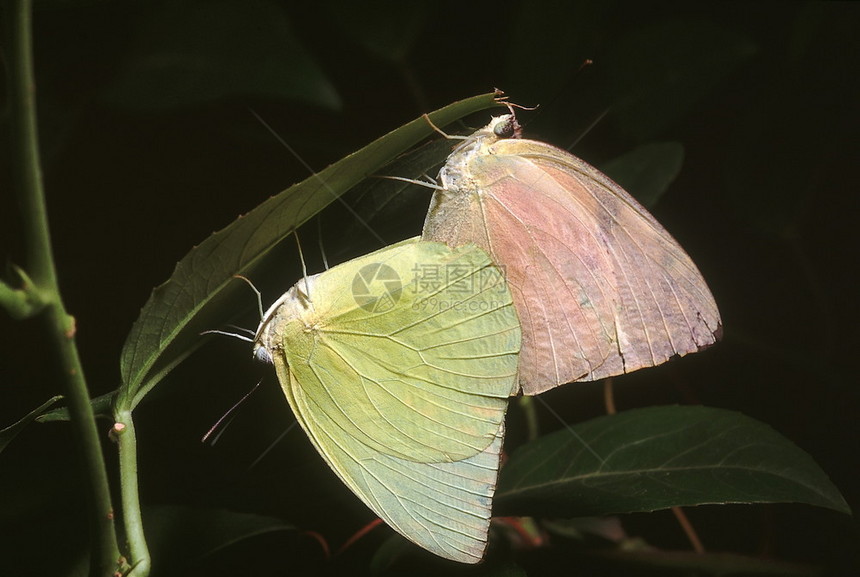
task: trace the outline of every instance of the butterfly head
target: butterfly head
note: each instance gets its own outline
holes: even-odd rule
[[[470,163],[475,159],[492,153],[492,146],[500,140],[522,138],[522,129],[514,114],[507,114],[492,118],[490,123],[467,138],[450,154],[444,166],[440,169],[439,177],[444,190],[438,192],[434,198],[443,196],[451,191],[472,190],[476,192],[479,190],[472,181]],[[431,211],[434,209],[431,203]]]
[[[307,325],[312,322],[313,303],[310,297],[318,275],[312,275],[303,278],[275,301],[263,315],[254,337],[253,355],[256,359],[271,364],[273,351],[282,347],[283,334],[285,326],[289,323],[301,319],[302,325]]]
[[[508,114],[497,117],[494,117],[487,128],[499,139],[506,139],[513,138],[517,139],[522,138],[522,127],[518,122],[514,114]]]
[[[268,348],[260,341],[256,341],[254,344],[253,353],[255,359],[262,362],[269,364],[273,364],[273,360],[272,355]]]

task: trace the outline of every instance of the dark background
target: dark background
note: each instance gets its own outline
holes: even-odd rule
[[[811,454],[857,510],[858,384],[853,364],[858,355],[857,238],[858,89],[860,10],[853,3],[513,2],[320,3],[254,2],[171,3],[38,2],[34,31],[44,175],[56,260],[66,305],[77,320],[77,340],[93,396],[119,386],[119,355],[126,334],[153,287],[165,280],[189,248],[273,194],[308,176],[308,171],[253,116],[254,110],[316,171],[426,111],[499,86],[516,102],[541,108],[520,114],[528,136],[566,148],[597,166],[645,142],[676,141],[685,147],[684,169],[653,211],[698,263],[722,310],[725,340],[708,352],[615,380],[618,410],[656,404],[698,402],[739,411],[769,424]],[[248,466],[294,421],[269,369],[252,361],[246,345],[217,339],[172,373],[138,412],[142,494],[145,505],[175,504],[230,509],[281,517],[301,529],[317,531],[335,548],[370,519],[370,515],[327,471],[296,428],[254,467]],[[0,504],[7,564],[23,573],[39,568],[30,561],[49,550],[60,568],[74,562],[84,531],[76,512],[82,506],[66,425],[34,425],[0,456]],[[706,547],[819,565],[838,575],[852,571],[857,539],[852,519],[800,505],[698,507],[688,512]],[[13,322],[4,312],[0,317],[0,427],[12,422],[59,390],[54,364],[37,321]],[[321,556],[314,541],[268,542],[269,536],[222,554],[216,566],[228,574],[232,559],[256,559],[274,575],[316,570]],[[22,263],[20,216],[11,193],[7,105],[4,101],[0,165],[0,246],[6,263]],[[600,384],[579,384],[553,390],[543,398],[571,423],[603,413]],[[628,533],[670,550],[688,547],[669,512],[624,517]],[[315,239],[320,227],[330,256],[357,245],[336,209],[302,233],[311,270],[320,270]],[[214,447],[198,441],[204,432],[263,375],[263,385]],[[392,228],[391,242],[419,233],[423,204]],[[382,538],[378,529],[351,551],[361,565]],[[584,563],[556,551],[534,566]],[[297,261],[291,248],[283,267],[296,279]],[[561,426],[542,410],[546,431]],[[471,121],[473,128],[487,123],[488,112]]]

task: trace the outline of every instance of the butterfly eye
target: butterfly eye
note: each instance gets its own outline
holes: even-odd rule
[[[254,348],[253,353],[254,357],[259,361],[269,364],[273,364],[273,359],[270,351],[264,346],[256,345]]]
[[[521,128],[514,115],[508,115],[505,119],[497,123],[493,128],[494,134],[500,138],[520,138],[521,132]]]

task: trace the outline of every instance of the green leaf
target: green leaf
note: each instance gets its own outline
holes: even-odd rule
[[[45,410],[63,397],[59,395],[51,398],[37,408],[30,412],[18,421],[10,426],[0,430],[0,452],[2,452],[8,445],[27,425],[38,417]]]
[[[424,118],[419,118],[386,135],[329,167],[269,199],[225,228],[213,234],[192,250],[178,263],[170,279],[155,289],[128,336],[121,355],[122,384],[116,403],[117,409],[132,410],[145,394],[173,368],[202,344],[201,331],[222,325],[230,319],[228,302],[240,290],[248,290],[233,279],[236,274],[246,275],[262,263],[268,252],[281,240],[367,176],[376,173],[398,155],[434,132]],[[430,114],[431,121],[438,126],[444,126],[466,115],[496,105],[495,94],[490,93],[459,101]]]
[[[117,392],[115,391],[90,399],[90,403],[94,412],[97,417],[102,416],[110,417],[113,402]],[[40,423],[51,422],[64,422],[70,420],[70,415],[67,407],[60,407],[46,412],[37,416],[35,420]]]
[[[656,205],[660,198],[680,173],[684,158],[684,146],[677,142],[653,142],[638,147],[612,160],[601,167],[604,172],[645,206],[651,208]]]
[[[165,108],[191,105],[237,95],[254,95],[297,100],[330,109],[340,109],[341,101],[334,87],[308,53],[296,35],[283,8],[267,0],[227,1],[198,1],[192,2],[169,2],[143,16],[132,44],[132,55],[121,73],[107,89],[106,98],[114,104],[137,108]]]
[[[837,489],[810,456],[768,426],[736,412],[703,407],[675,407],[637,409],[595,419],[541,438],[516,450],[502,471],[497,495],[498,514],[566,516],[600,515],[627,512],[644,512],[676,506],[724,503],[762,503],[791,502],[804,503],[850,513],[849,507]]]
[[[401,240],[403,230],[419,231],[423,225],[432,192],[430,188],[402,181],[385,178],[375,178],[364,181],[350,193],[351,204],[357,216],[356,221],[348,227],[347,238],[369,227],[376,231],[380,236],[389,241]],[[435,177],[439,169],[458,141],[452,141],[437,138],[404,155],[386,167],[386,174],[417,180],[421,180],[428,176]]]

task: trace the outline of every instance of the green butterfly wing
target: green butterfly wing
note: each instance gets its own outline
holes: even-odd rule
[[[508,397],[517,388],[517,365],[520,342],[519,323],[501,274],[483,251],[471,245],[452,249],[438,243],[406,242],[372,253],[301,281],[273,305],[257,332],[257,352],[272,360],[289,403],[316,448],[341,479],[380,517],[411,541],[443,557],[470,563],[479,561],[485,549]]]

